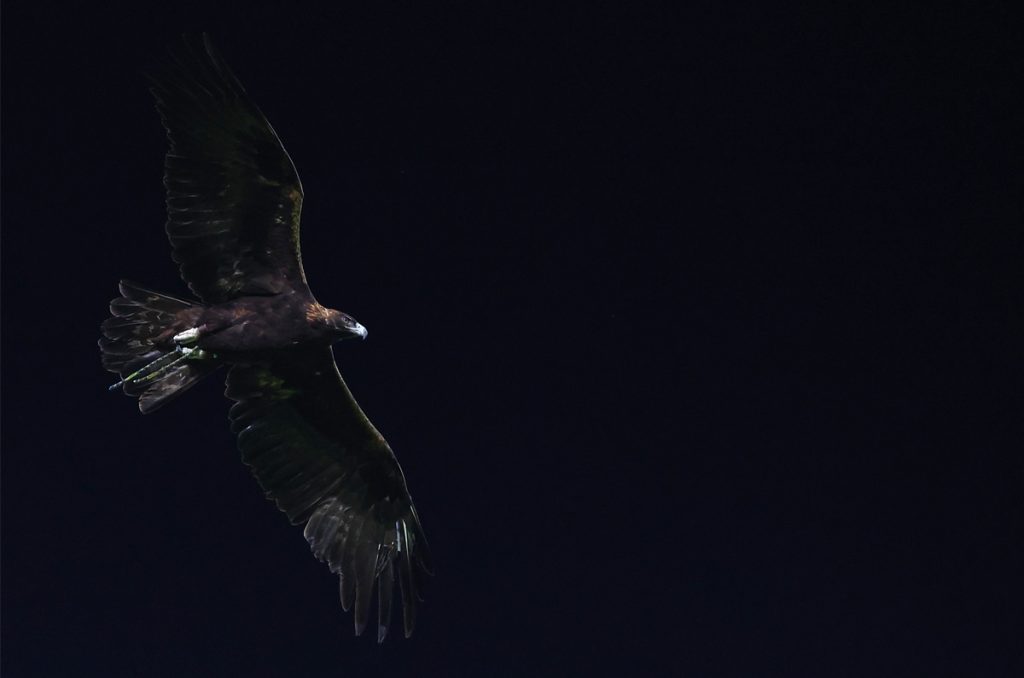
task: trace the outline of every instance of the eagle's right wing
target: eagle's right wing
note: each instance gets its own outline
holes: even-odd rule
[[[367,622],[375,581],[378,589],[378,640],[385,638],[390,617],[393,583],[397,569],[404,615],[405,636],[412,634],[424,575],[431,573],[429,550],[401,469],[389,447],[356,404],[338,371],[331,349],[283,352],[267,363],[233,366],[228,376],[226,396],[236,401],[229,414],[242,456],[267,494],[294,524],[305,524],[305,535],[315,555],[340,576],[341,603],[346,611],[354,605],[355,632],[360,635]]]

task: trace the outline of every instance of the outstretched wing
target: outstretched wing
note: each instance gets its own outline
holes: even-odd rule
[[[234,366],[228,376],[226,396],[236,401],[229,414],[242,456],[266,493],[294,524],[305,524],[304,533],[315,555],[340,576],[340,599],[346,612],[354,605],[356,635],[361,634],[367,623],[375,581],[378,589],[378,641],[383,641],[389,624],[395,569],[399,579],[406,637],[412,633],[424,575],[431,573],[429,551],[401,469],[388,445],[356,404],[338,371],[330,347],[314,351],[283,352],[267,363]]]
[[[164,163],[168,218],[166,229],[182,276],[194,293],[208,303],[218,303],[245,295],[275,294],[289,288],[308,291],[301,263],[299,244],[299,224],[303,193],[297,172],[274,130],[206,38],[187,38],[164,71],[153,78],[152,90],[171,144]]]

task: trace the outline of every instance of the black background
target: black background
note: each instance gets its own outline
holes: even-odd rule
[[[1020,38],[1007,5],[864,10],[849,2],[803,8],[706,3],[628,8],[607,3],[526,9],[461,3],[430,9],[380,5],[44,3],[3,3],[3,676],[462,676],[663,675],[744,676],[1012,675],[1022,668],[1023,477],[1020,438],[1009,427],[1021,415],[1021,303]],[[414,638],[356,638],[337,601],[335,578],[312,558],[302,537],[263,497],[235,452],[218,377],[154,416],[141,417],[130,399],[108,393],[94,341],[120,276],[183,294],[163,233],[162,132],[142,75],[186,31],[208,31],[284,140],[305,185],[303,252],[310,283],[323,303],[349,312],[370,328],[369,341],[338,346],[338,362],[353,391],[401,460],[438,562]]]

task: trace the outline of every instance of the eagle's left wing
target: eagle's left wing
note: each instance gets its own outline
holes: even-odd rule
[[[300,257],[299,226],[303,193],[296,169],[272,127],[205,36],[186,38],[182,46],[173,53],[170,65],[152,77],[154,93],[170,144],[165,163],[165,181],[168,218],[165,228],[183,279],[205,303],[221,303],[241,296],[275,294],[289,290],[308,291]]]
[[[356,634],[361,634],[367,622],[374,583],[378,589],[378,641],[382,641],[387,632],[396,567],[400,585],[406,637],[412,633],[423,576],[432,572],[429,551],[401,469],[388,445],[359,408],[338,372],[330,347],[314,351],[284,351],[266,363],[233,366],[228,376],[226,396],[236,401],[229,414],[242,456],[267,494],[294,524],[305,524],[305,535],[315,555],[340,576],[341,603],[346,611],[354,605]]]

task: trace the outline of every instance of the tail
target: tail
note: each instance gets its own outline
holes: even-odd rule
[[[128,281],[121,281],[118,287],[122,296],[113,300],[110,305],[111,316],[102,323],[103,336],[99,341],[103,366],[108,370],[119,374],[122,379],[110,388],[122,386],[126,394],[138,398],[140,411],[145,414],[154,411],[182,393],[218,367],[220,362],[206,352],[185,346],[175,340],[175,336],[194,327],[202,311],[201,306],[149,290]]]

